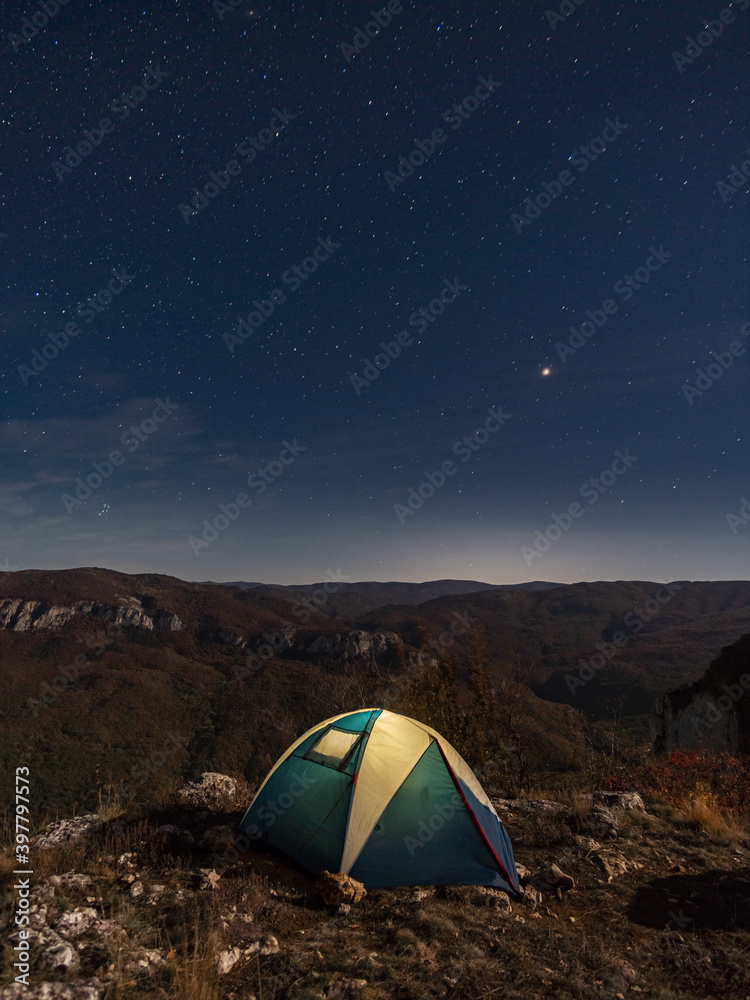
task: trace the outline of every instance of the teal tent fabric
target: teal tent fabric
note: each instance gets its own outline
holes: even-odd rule
[[[472,772],[448,742],[424,724],[377,708],[330,718],[303,735],[272,768],[239,825],[238,832],[252,841],[259,839],[282,852],[313,874],[340,871],[346,846],[350,875],[368,887],[381,887],[438,884],[472,884],[494,886],[516,893],[519,887],[510,840],[495,811]],[[365,769],[370,785],[358,784],[371,733],[381,719],[381,730]]]

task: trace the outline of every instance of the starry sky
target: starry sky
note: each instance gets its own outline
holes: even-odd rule
[[[97,566],[198,580],[306,583],[337,573],[351,580],[477,579],[489,582],[746,578],[750,543],[748,233],[750,154],[747,59],[750,3],[570,2],[385,4],[187,0],[179,4],[67,0],[5,0],[1,24],[4,79],[0,205],[1,569]]]

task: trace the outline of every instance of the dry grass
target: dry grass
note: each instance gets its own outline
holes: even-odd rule
[[[739,844],[750,832],[747,816],[731,812],[719,804],[716,796],[707,789],[697,786],[694,794],[679,801],[677,822],[702,832],[715,842],[725,844]]]
[[[220,997],[219,978],[216,968],[216,957],[221,949],[220,936],[216,929],[197,919],[183,941],[179,954],[179,960],[173,965],[173,976],[169,996],[179,1000],[216,1000]]]

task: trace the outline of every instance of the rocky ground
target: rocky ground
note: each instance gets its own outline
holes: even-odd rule
[[[34,842],[30,917],[31,985],[14,984],[12,907],[17,903],[10,889],[3,900],[4,977],[0,1000],[122,1000],[176,997],[185,1000],[256,1000],[336,997],[471,1000],[494,997],[622,998],[639,996],[670,1000],[704,997],[750,998],[750,834],[741,824],[711,812],[682,811],[663,802],[623,793],[597,793],[556,801],[547,799],[495,800],[511,837],[524,891],[520,900],[480,886],[373,890],[357,900],[346,885],[322,885],[275,853],[255,847],[217,878],[211,860],[231,842],[231,831],[241,815],[236,784],[218,775],[201,785],[188,786],[171,806],[138,819],[103,820],[94,814],[53,824]],[[11,887],[13,860],[4,855],[5,886]]]

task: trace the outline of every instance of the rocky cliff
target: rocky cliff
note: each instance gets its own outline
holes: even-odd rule
[[[403,644],[401,638],[394,632],[371,632],[360,630],[312,635],[309,629],[300,629],[293,626],[284,626],[272,634],[266,633],[259,637],[249,639],[240,634],[220,630],[215,637],[223,644],[250,651],[263,657],[269,648],[276,653],[285,653],[307,657],[317,655],[345,661],[373,662],[381,656],[397,651]]]
[[[652,726],[655,750],[668,753],[676,749],[739,752],[750,753],[750,633],[739,639],[734,645],[724,648],[703,677],[693,684],[664,695],[656,701]]]
[[[76,616],[81,615],[103,620],[120,625],[135,625],[149,630],[180,631],[184,627],[177,615],[166,611],[156,611],[148,614],[135,604],[134,599],[127,599],[127,604],[113,606],[100,602],[81,602],[68,606],[59,606],[40,601],[29,601],[17,599],[7,599],[0,602],[0,627],[17,632],[28,632],[38,630],[58,630]]]

